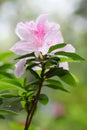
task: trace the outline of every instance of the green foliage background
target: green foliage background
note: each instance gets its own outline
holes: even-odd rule
[[[87,56],[86,57],[87,50],[87,20],[87,11],[86,4],[87,6],[86,0],[82,0],[77,2],[74,1],[74,5],[72,1],[71,3],[72,3],[73,10],[71,13],[63,14],[60,10],[56,8],[54,10],[49,4],[48,7],[48,11],[45,7],[46,6],[47,7],[48,2],[44,1],[37,0],[37,2],[33,0],[32,2],[29,0],[24,1],[22,0],[0,0],[0,24],[1,28],[0,33],[0,51],[1,53],[7,51],[9,51],[9,48],[18,40],[17,37],[14,32],[16,24],[20,21],[27,21],[33,19],[35,19],[39,14],[43,13],[46,13],[53,14],[49,16],[53,21],[57,22],[61,25],[61,29],[65,40],[65,42],[73,44],[75,46],[77,53],[84,57],[86,60]],[[32,123],[31,130],[61,130],[86,130],[87,128],[87,98],[87,65],[86,61],[81,63],[71,63],[70,66],[70,71],[74,73],[78,78],[79,79],[79,83],[77,87],[72,89],[69,88],[71,92],[71,93],[68,94],[63,92],[52,90],[49,88],[45,90],[46,89],[43,89],[43,93],[45,91],[49,97],[50,101],[48,105],[46,106],[39,106],[39,110],[36,113],[34,119]],[[0,129],[7,130],[16,130],[14,129],[22,130],[23,128],[26,115],[23,111],[20,115],[16,116],[11,116],[7,115],[7,119],[5,120],[0,120]],[[8,64],[9,63],[14,63],[13,58],[14,57],[4,60],[4,63]],[[56,105],[59,112],[58,116],[57,113],[55,116],[55,107]],[[3,61],[3,56],[0,56],[0,61]],[[54,1],[52,6],[56,6]],[[61,9],[64,10],[68,9],[65,5],[65,9]],[[44,7],[44,9],[41,9],[41,7]],[[13,76],[8,74],[7,76]],[[34,124],[35,128],[32,128]],[[68,4],[68,1],[65,2]],[[1,77],[1,72],[0,75]],[[15,105],[14,108],[15,110]],[[62,111],[59,110],[61,109]]]

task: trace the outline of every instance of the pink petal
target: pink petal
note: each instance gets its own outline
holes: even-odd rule
[[[63,69],[68,70],[69,70],[69,67],[67,62],[61,62],[63,63],[59,63],[59,67],[63,67]]]
[[[49,46],[45,43],[44,42],[43,46],[38,49],[39,52],[42,52],[43,55],[47,54],[48,50],[49,50]]]
[[[16,77],[20,77],[24,72],[24,66],[26,62],[26,59],[23,59],[21,60],[15,64],[15,68],[16,66],[14,73],[16,76]]]
[[[28,25],[21,22],[19,23],[18,23],[15,31],[18,36],[21,40],[30,41],[30,42],[35,41],[34,32],[29,29]],[[31,25],[30,24],[30,26],[31,26]]]
[[[40,15],[37,19],[36,21],[37,27],[40,25],[45,25],[46,24],[48,20],[47,16],[49,15],[47,14],[42,14],[44,15]]]
[[[67,44],[64,48],[61,49],[61,51],[70,52],[75,52],[75,48],[70,44]]]
[[[14,45],[10,50],[13,52],[14,52],[19,55],[22,55],[34,52],[35,51],[34,44],[35,43],[31,43],[31,44],[28,42],[22,41],[20,41]]]
[[[47,39],[45,41],[48,45],[49,47],[59,43],[64,43],[64,40],[62,35],[60,31],[56,30],[50,30],[46,35],[45,39]]]

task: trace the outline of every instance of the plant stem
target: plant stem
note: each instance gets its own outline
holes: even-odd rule
[[[27,115],[25,126],[24,130],[28,130],[28,121],[30,113],[28,110]]]
[[[45,64],[44,66],[43,64],[42,69],[40,81],[39,88],[36,95],[35,99],[33,103],[33,105],[30,111],[27,116],[25,125],[25,129],[23,130],[28,130],[30,126],[34,113],[36,109],[39,98],[41,90],[44,80],[44,76],[45,66],[44,68]]]

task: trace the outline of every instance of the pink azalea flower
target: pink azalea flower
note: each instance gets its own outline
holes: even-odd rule
[[[37,19],[36,22],[32,21],[24,23],[22,22],[18,23],[16,29],[16,33],[20,39],[20,41],[15,44],[10,50],[16,53],[17,54],[22,55],[27,54],[33,52],[34,52],[37,57],[38,57],[40,51],[43,55],[47,54],[48,51],[50,46],[60,43],[63,43],[64,41],[62,35],[60,31],[60,25],[55,23],[52,23],[48,22],[47,16],[45,13],[44,15],[40,15]]]
[[[45,13],[44,15],[40,15],[37,19],[36,22],[32,21],[24,23],[22,22],[18,23],[16,29],[16,33],[20,39],[20,41],[15,44],[10,50],[19,55],[23,55],[34,52],[36,56],[37,57],[38,57],[40,52],[42,53],[42,55],[48,54],[47,53],[50,47],[54,45],[59,43],[63,43],[64,41],[64,40],[60,31],[60,25],[55,23],[52,23],[48,22],[47,16]],[[21,60],[15,65],[16,67],[15,72],[14,72],[16,76],[16,77],[20,77],[23,73],[24,71],[24,67],[26,63],[27,59],[25,58]],[[75,51],[73,47],[69,44],[68,45],[60,50],[59,48],[59,51],[68,51],[73,52]],[[63,69],[68,69],[68,64],[67,62],[65,63],[60,63],[59,66],[65,68]]]

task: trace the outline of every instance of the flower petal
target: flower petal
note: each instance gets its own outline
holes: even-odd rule
[[[22,41],[20,41],[14,45],[10,50],[13,52],[14,52],[19,55],[23,55],[34,52],[35,51],[34,44],[35,43],[31,43],[31,44],[28,42]]]
[[[63,63],[59,63],[59,67],[63,67],[63,69],[68,70],[69,70],[69,67],[67,62],[61,62]]]
[[[41,25],[45,25],[48,20],[47,18],[48,14],[43,14],[39,16],[36,21],[37,26]]]
[[[25,24],[21,22],[19,23],[18,23],[15,31],[18,36],[21,40],[30,41],[30,42],[35,41],[35,39],[34,32],[29,28],[29,24],[28,26],[26,22]],[[31,25],[30,24],[30,26],[31,26]]]
[[[15,68],[16,66],[14,73],[16,77],[20,77],[24,72],[24,66],[26,62],[26,59],[23,59],[21,60],[15,64]]]
[[[67,44],[64,48],[61,49],[61,51],[70,52],[75,52],[75,48],[70,44]]]
[[[64,43],[64,40],[62,35],[60,31],[58,30],[52,30],[48,31],[48,32],[45,37],[45,41],[49,46],[49,47],[59,43]]]

